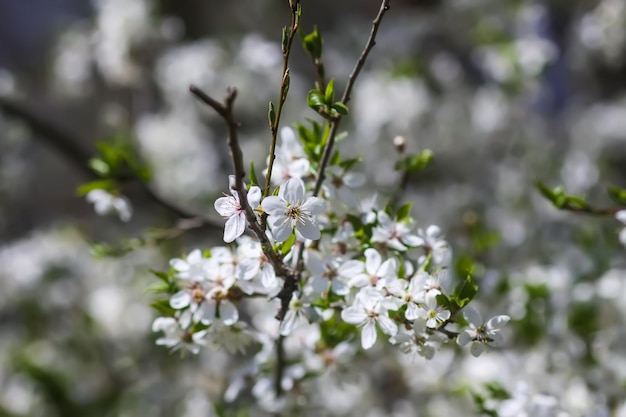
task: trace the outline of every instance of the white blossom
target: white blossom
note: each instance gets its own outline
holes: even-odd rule
[[[339,273],[339,268],[341,264],[339,258],[332,256],[324,256],[317,251],[310,250],[306,254],[306,264],[311,273],[311,286],[314,292],[320,294],[324,294],[329,288],[334,293],[340,295],[346,295],[349,291],[345,277]]]
[[[477,357],[486,350],[487,345],[497,347],[503,345],[503,337],[500,331],[505,324],[511,319],[506,315],[500,315],[492,318],[484,324],[481,314],[469,305],[463,312],[464,318],[469,322],[469,328],[463,331],[457,338],[457,343],[462,346],[472,342],[471,352],[473,356]]]
[[[423,240],[410,232],[412,225],[409,219],[399,221],[393,220],[384,210],[377,213],[378,224],[373,230],[372,241],[385,245],[387,247],[400,251],[406,251],[410,247],[416,247],[422,244]]]
[[[435,225],[430,225],[424,232],[421,228],[417,230],[417,237],[422,241],[417,245],[424,248],[432,257],[435,264],[440,265],[448,263],[451,256],[448,243],[445,240],[439,227]]]
[[[205,279],[208,265],[208,260],[204,258],[202,253],[199,249],[195,249],[184,259],[177,258],[171,259],[169,263],[172,268],[177,271],[175,276],[180,279],[195,281],[201,281]]]
[[[229,180],[231,195],[218,198],[214,204],[216,211],[222,216],[227,219],[224,231],[224,241],[228,243],[232,242],[244,233],[247,222],[244,208],[241,205],[238,192],[235,187],[235,175],[230,175]],[[253,209],[258,208],[261,198],[261,192],[260,188],[253,185],[247,193],[247,199],[249,206]]]
[[[370,349],[375,343],[377,338],[376,323],[380,327],[383,332],[390,336],[394,336],[398,333],[398,328],[395,322],[387,316],[387,310],[382,306],[383,296],[377,289],[371,287],[367,287],[361,290],[356,298],[355,303],[341,312],[341,318],[348,323],[357,325],[362,327],[361,342],[363,349]]]
[[[287,240],[295,227],[298,234],[305,239],[318,240],[321,235],[317,220],[314,216],[322,213],[325,207],[325,201],[318,197],[309,197],[305,199],[304,194],[304,185],[302,181],[298,179],[292,178],[282,185],[277,196],[266,197],[261,204],[264,211],[269,215],[268,220],[274,239],[278,242],[283,242]]]
[[[437,302],[436,297],[426,297],[424,302],[417,311],[417,318],[426,320],[426,326],[429,328],[437,328],[444,322],[450,318],[451,314],[449,310],[446,310],[439,306]]]
[[[165,336],[156,340],[156,344],[168,347],[174,350],[183,349],[194,354],[199,353],[201,346],[205,344],[204,338],[206,331],[191,332],[189,329],[191,322],[191,313],[184,313],[176,317],[159,317],[154,320],[152,327],[153,332],[163,332]]]
[[[291,128],[286,126],[280,130],[281,143],[276,149],[275,155],[276,155],[273,165],[271,181],[276,185],[293,178],[301,179],[310,171],[310,163],[306,156],[302,146],[297,139],[295,131]],[[265,175],[268,170],[264,170]]]
[[[129,201],[124,197],[120,195],[115,195],[103,189],[95,189],[86,194],[86,198],[88,202],[94,204],[94,209],[98,215],[104,215],[116,212],[122,221],[127,222],[132,218],[132,208]]]
[[[375,249],[369,248],[364,251],[366,262],[355,260],[349,261],[342,265],[339,270],[342,275],[352,275],[348,283],[351,287],[362,287],[367,285],[380,286],[384,285],[387,281],[396,277],[398,266],[397,261],[392,258],[383,261],[381,254]]]

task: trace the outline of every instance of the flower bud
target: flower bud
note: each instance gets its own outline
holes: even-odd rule
[[[394,137],[393,142],[394,146],[400,154],[404,153],[406,146],[407,141],[406,140],[403,136],[398,136]]]

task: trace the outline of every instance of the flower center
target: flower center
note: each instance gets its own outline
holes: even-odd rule
[[[200,303],[204,301],[205,299],[205,291],[201,288],[197,287],[193,289],[192,289],[191,293],[192,301],[196,303]]]
[[[286,216],[298,222],[301,222],[304,215],[299,205],[292,205],[288,207],[286,212]]]

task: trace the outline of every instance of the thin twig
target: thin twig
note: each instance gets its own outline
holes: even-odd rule
[[[258,219],[249,203],[247,199],[247,191],[244,185],[245,170],[244,166],[243,155],[238,139],[238,124],[234,117],[233,105],[237,95],[236,88],[229,88],[223,104],[214,99],[194,85],[189,87],[191,93],[200,100],[211,108],[222,117],[227,125],[228,131],[228,144],[233,162],[235,174],[235,188],[238,195],[240,204],[243,209],[250,228],[254,233],[261,244],[262,250],[274,268],[277,275],[283,277],[286,281],[290,275],[293,275],[293,271],[285,265],[281,258],[274,250],[265,232],[258,223]]]
[[[86,142],[71,133],[61,128],[51,121],[47,120],[22,104],[4,97],[0,97],[0,108],[4,113],[25,123],[34,133],[33,137],[38,140],[44,141],[58,152],[80,170],[82,174],[93,180],[100,178],[96,173],[89,169],[87,161],[93,156],[78,144]],[[223,227],[221,223],[214,220],[202,217],[183,209],[159,196],[151,187],[139,178],[130,169],[131,179],[139,181],[143,190],[150,200],[182,219],[192,219],[197,226],[221,229]],[[118,180],[126,181],[130,178],[124,177]]]
[[[586,207],[581,207],[565,206],[563,207],[558,207],[559,210],[572,212],[586,215],[603,217],[608,216],[616,216],[614,215],[625,208],[621,207],[595,208],[590,206]]]
[[[63,156],[67,159],[86,176],[91,179],[97,178],[96,174],[88,168],[87,162],[91,156],[89,152],[81,147],[76,137],[71,133],[61,128],[52,122],[44,118],[23,104],[0,95],[0,110],[6,114],[19,120],[28,126],[32,132],[35,139],[42,141],[51,146]]]
[[[276,366],[275,381],[275,385],[274,389],[276,394],[276,397],[280,397],[283,393],[282,384],[282,380],[286,363],[284,352],[284,336],[280,335],[276,341]]]
[[[263,197],[267,197],[270,192],[271,182],[271,178],[274,162],[276,157],[275,152],[277,140],[278,129],[284,103],[285,103],[289,87],[289,69],[288,64],[293,41],[299,28],[300,14],[299,10],[300,6],[300,0],[290,1],[291,15],[291,25],[286,44],[283,45],[283,67],[281,79],[281,85],[274,120],[270,121],[271,139],[268,167],[265,180],[265,185]],[[265,225],[266,215],[262,220],[262,224]]]
[[[376,44],[375,39],[383,17],[390,7],[390,0],[383,0],[376,18],[373,20],[370,35],[367,42],[350,75],[341,100],[342,103],[347,105],[351,98],[351,93],[357,78],[365,63],[370,52]],[[325,178],[325,170],[329,162],[333,151],[335,140],[338,130],[341,117],[339,116],[332,121],[331,131],[326,144],[318,170],[318,177],[316,181],[313,194],[317,196],[321,190],[322,185]]]

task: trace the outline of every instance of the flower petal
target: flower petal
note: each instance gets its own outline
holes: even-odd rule
[[[273,237],[278,242],[283,242],[287,240],[291,236],[293,229],[290,219],[285,216],[276,216],[272,217],[269,217],[268,222],[270,225]]]
[[[304,184],[301,179],[295,178],[291,178],[285,183],[281,187],[279,193],[279,197],[291,204],[296,204],[302,202],[304,194]]]
[[[245,231],[246,221],[244,213],[240,213],[233,216],[228,219],[225,224],[224,235],[224,241],[227,243],[233,242],[236,238],[242,235]]]
[[[362,330],[361,340],[363,349],[367,350],[371,348],[375,344],[377,336],[375,324],[371,321],[368,321],[365,325]]]
[[[262,194],[261,189],[257,186],[252,186],[248,192],[247,197],[248,202],[252,209],[254,209],[258,207],[260,203]]]
[[[475,328],[477,328],[483,325],[483,321],[482,317],[479,312],[474,309],[473,307],[469,306],[467,307],[466,307],[463,313],[464,318]]]
[[[467,331],[463,331],[458,335],[457,340],[457,344],[461,346],[464,346],[472,341],[474,337],[471,333]]]
[[[239,316],[238,311],[234,305],[234,304],[228,301],[221,301],[219,305],[219,311],[220,317],[225,325],[229,326],[235,324],[238,320]]]
[[[348,260],[341,265],[338,270],[338,275],[349,278],[361,273],[364,271],[365,266],[363,262],[358,260]]]
[[[471,347],[470,350],[471,354],[475,357],[477,357],[481,355],[486,349],[486,345],[483,343],[478,342],[474,342]]]
[[[232,197],[220,197],[215,201],[214,206],[215,210],[223,217],[230,217],[237,212],[236,208],[237,208],[235,199]]]
[[[486,324],[486,327],[490,329],[500,329],[510,321],[510,317],[506,315],[500,315],[490,319]]]
[[[312,219],[302,218],[302,221],[297,223],[296,226],[297,231],[301,234],[304,238],[312,240],[316,240],[320,239],[321,235],[317,222],[310,220]]]
[[[173,258],[175,259],[171,259],[169,263],[171,267],[177,271],[182,272],[187,271],[191,268],[187,261],[177,258]]]
[[[308,197],[301,207],[302,210],[311,214],[316,215],[322,213],[325,209],[326,205],[326,201],[324,199],[317,197]]]
[[[189,306],[191,302],[191,294],[187,291],[182,290],[178,292],[171,297],[169,303],[172,308],[177,309],[181,309]]]
[[[368,274],[373,275],[377,273],[380,266],[382,262],[382,258],[380,254],[374,248],[370,248],[365,251],[365,258],[366,256],[365,268]]]
[[[419,318],[418,309],[419,311],[419,309],[415,303],[407,303],[407,308],[405,312],[405,318],[408,320],[415,320]]]
[[[362,308],[361,309],[357,304],[342,310],[341,315],[342,320],[348,323],[357,325],[363,323],[367,317],[364,312]]]
[[[390,336],[394,336],[398,333],[398,328],[396,324],[392,319],[387,316],[383,314],[382,314],[378,316],[377,321],[380,327],[383,332]]]
[[[280,197],[274,196],[270,196],[263,199],[261,205],[264,211],[270,216],[284,215],[287,207],[284,201]]]

